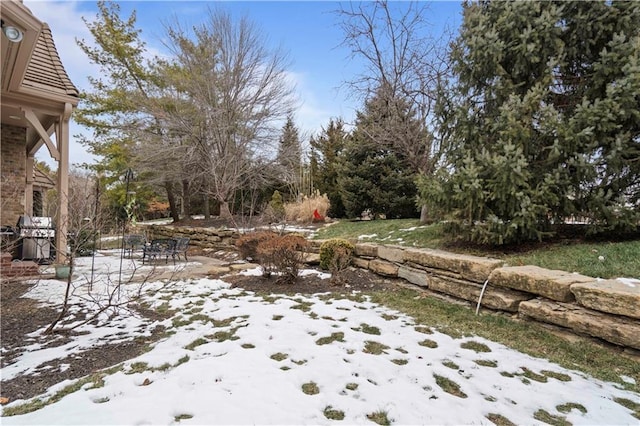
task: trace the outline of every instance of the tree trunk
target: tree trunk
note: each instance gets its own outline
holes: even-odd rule
[[[188,180],[182,180],[182,191],[184,215],[188,220],[191,216],[191,201],[190,186]]]
[[[208,194],[204,194],[203,199],[203,210],[204,218],[208,220],[209,218],[210,220],[210,207],[209,203],[210,199]]]
[[[420,224],[427,224],[429,221],[429,214],[428,209],[426,205],[422,205],[421,207],[420,220]]]
[[[179,222],[179,214],[176,203],[175,196],[172,186],[170,182],[165,182],[165,187],[170,207],[170,211],[173,222]]]
[[[220,201],[220,218],[225,219],[231,219],[232,217],[229,205],[230,204],[226,201]]]

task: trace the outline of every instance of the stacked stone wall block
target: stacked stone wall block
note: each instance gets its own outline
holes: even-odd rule
[[[235,249],[235,243],[240,234],[234,231],[199,228],[168,226],[161,226],[153,225],[148,227],[149,238],[169,238],[186,237],[190,238],[190,244],[195,246],[204,247],[210,247],[227,250]]]
[[[378,274],[389,277],[398,277],[398,271],[399,267],[394,263],[379,259],[374,259],[369,262],[369,269]]]
[[[430,277],[429,289],[477,304],[481,293],[483,285],[469,281],[437,276]],[[481,306],[496,310],[500,310],[514,313],[518,311],[519,304],[534,297],[533,295],[523,292],[488,286],[485,290],[481,302]]]
[[[318,253],[314,253],[310,252],[307,251],[302,253],[303,262],[308,265],[319,265],[320,263],[320,257]]]
[[[519,315],[524,318],[537,320],[541,322],[553,324],[570,329],[576,333],[596,337],[615,344],[640,350],[640,322],[626,317],[609,314],[581,307],[576,304],[564,303],[542,298],[538,298],[533,300],[522,302],[519,307]]]
[[[356,243],[354,253],[355,256],[363,257],[374,258],[378,257],[378,250],[379,246],[377,244],[367,243]]]
[[[413,268],[409,266],[405,265],[400,265],[397,274],[399,278],[402,278],[411,283],[419,286],[425,288],[429,288],[429,280],[431,274],[421,269]]]
[[[404,260],[437,270],[450,271],[457,273],[464,279],[475,282],[484,283],[488,278],[493,270],[504,265],[502,260],[450,253],[439,250],[411,248],[407,248],[404,253]]]
[[[386,260],[390,262],[397,263],[404,263],[404,256],[405,248],[397,246],[383,245],[378,247],[378,254],[377,256],[381,259]]]
[[[422,270],[423,271],[430,275],[436,275],[441,276],[458,279],[463,279],[462,275],[453,271],[437,269],[428,267],[412,262],[406,262],[403,264],[414,269]]]
[[[352,260],[352,265],[359,268],[366,269],[370,269],[370,259],[359,257],[354,257]]]
[[[640,319],[640,285],[629,284],[616,280],[603,280],[574,284],[570,287],[572,292],[575,296],[578,303],[584,307],[608,313],[625,316],[631,318]],[[640,341],[640,334],[638,338]]]
[[[592,282],[595,278],[587,277],[582,275],[569,273],[564,271],[552,270],[530,265],[524,266],[504,267],[494,270],[489,279],[491,284],[532,293],[553,300],[561,302],[572,302],[576,299],[571,291],[571,285],[579,283]]]

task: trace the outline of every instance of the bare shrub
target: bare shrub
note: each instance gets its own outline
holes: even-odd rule
[[[258,245],[257,249],[259,262],[263,268],[263,276],[265,269],[265,265],[272,267],[280,276],[280,280],[286,283],[293,283],[297,279],[301,265],[303,264],[305,254],[309,244],[303,236],[295,234],[289,234],[270,239],[261,241]]]
[[[278,236],[277,232],[269,231],[260,231],[258,232],[253,232],[242,235],[236,242],[236,245],[242,258],[249,260],[258,260],[257,248],[259,243],[266,240],[272,239]]]
[[[320,268],[329,270],[332,274],[331,281],[334,284],[341,284],[343,272],[351,265],[355,248],[353,244],[346,240],[342,239],[330,239],[321,244],[320,249]]]
[[[330,204],[327,194],[320,194],[317,190],[313,196],[304,196],[301,201],[284,204],[285,214],[286,221],[293,221],[307,223],[311,223],[314,218],[314,212],[316,209],[321,216],[326,217],[327,211],[329,210]]]

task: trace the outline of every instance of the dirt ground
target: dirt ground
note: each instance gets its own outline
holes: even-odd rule
[[[144,353],[148,348],[148,344],[161,338],[164,330],[158,328],[154,330],[152,336],[114,345],[105,345],[97,348],[75,353],[63,359],[58,359],[40,366],[34,374],[18,376],[10,380],[1,380],[0,385],[0,397],[6,398],[10,401],[32,398],[45,392],[47,388],[64,380],[77,379],[115,365]],[[36,343],[53,347],[69,342],[69,336],[57,334],[32,338],[29,334],[50,324],[57,314],[57,310],[47,307],[40,307],[36,301],[22,297],[34,284],[19,282],[2,282],[0,290],[0,326],[2,353],[0,364],[2,368],[13,363],[21,353],[21,348],[29,344]],[[283,284],[275,278],[236,275],[225,279],[234,286],[258,293],[270,293],[287,294],[294,293],[309,294],[327,292],[350,292],[355,290],[363,292],[385,290],[392,291],[399,288],[398,280],[391,280],[380,277],[370,271],[353,268],[344,272],[343,285],[333,285],[329,279],[322,279],[314,274],[299,277],[294,284]],[[137,311],[141,315],[155,319],[160,315],[156,312]],[[189,250],[189,255],[202,255],[207,253],[194,247]],[[69,368],[60,371],[59,364],[70,364]]]

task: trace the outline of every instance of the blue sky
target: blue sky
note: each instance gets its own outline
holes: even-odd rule
[[[361,70],[361,62],[350,59],[350,51],[342,45],[343,33],[339,26],[339,18],[334,12],[342,3],[330,1],[230,1],[222,2],[200,1],[121,1],[120,6],[123,19],[127,18],[134,9],[137,14],[137,27],[142,30],[142,37],[151,53],[162,53],[163,24],[174,18],[186,26],[202,23],[208,8],[218,6],[230,11],[233,17],[246,15],[258,25],[267,37],[266,43],[271,46],[281,46],[289,53],[291,61],[290,73],[296,84],[300,107],[295,116],[296,125],[306,137],[316,134],[327,124],[330,118],[341,117],[347,122],[352,121],[360,104],[359,100],[350,95],[343,83],[352,78]],[[97,12],[96,1],[70,1],[24,0],[24,4],[40,19],[50,25],[62,61],[73,82],[80,89],[88,88],[86,76],[95,75],[99,70],[91,65],[75,43],[75,39],[93,40],[81,19],[93,20]],[[459,1],[430,2],[430,15],[427,19],[433,24],[434,32],[438,32],[446,25],[457,29],[460,22],[461,5]],[[72,163],[93,162],[92,158],[72,136],[70,157]],[[88,130],[72,124],[72,135],[80,133],[91,134]],[[37,157],[49,162],[46,153]]]

